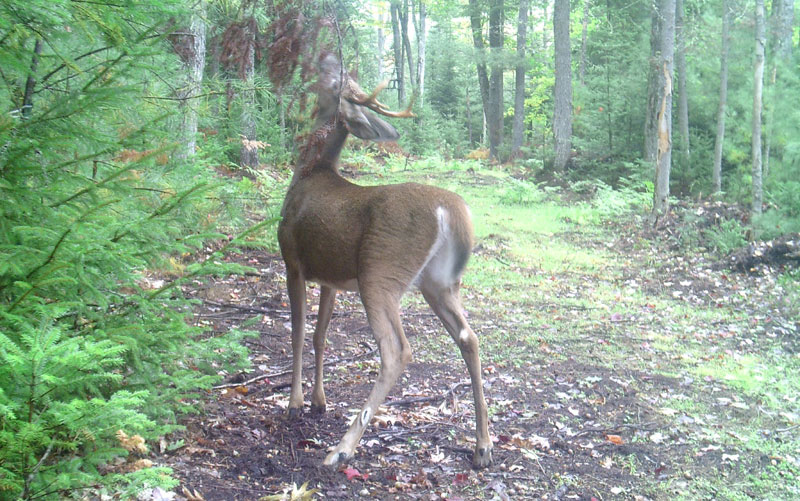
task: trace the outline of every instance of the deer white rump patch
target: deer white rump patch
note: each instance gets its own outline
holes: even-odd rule
[[[450,287],[454,281],[453,272],[457,256],[453,241],[449,222],[450,215],[446,208],[441,206],[436,208],[436,214],[438,226],[437,238],[431,247],[424,263],[418,272],[413,282],[417,286],[421,278],[428,284],[434,284],[440,287]]]

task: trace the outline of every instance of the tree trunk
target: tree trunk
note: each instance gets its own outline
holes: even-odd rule
[[[752,131],[752,206],[751,210],[754,217],[760,215],[762,211],[762,145],[761,141],[762,125],[762,102],[765,49],[764,0],[756,0],[755,23],[755,52]]]
[[[404,103],[406,99],[405,86],[403,57],[402,40],[400,26],[400,7],[399,0],[393,0],[390,7],[393,33],[393,45],[394,57],[395,75],[397,80],[398,104]]]
[[[664,75],[660,65],[659,49],[660,45],[662,20],[661,22],[659,0],[652,0],[650,51],[648,78],[647,103],[645,121],[643,156],[645,162],[652,163],[656,162],[658,137],[657,130],[657,114],[660,103],[659,96],[660,91],[659,84]]]
[[[503,124],[503,63],[502,59],[504,38],[503,28],[504,20],[504,9],[503,0],[491,0],[489,15],[489,41],[491,56],[490,68],[491,72],[489,83],[489,113],[487,117],[490,147],[490,154],[493,159],[499,160],[499,150],[502,144]]]
[[[413,64],[410,40],[408,30],[409,7],[408,0],[403,0],[403,7],[400,15],[401,27],[404,51],[407,59],[409,72],[408,76],[411,87],[415,89],[415,73],[414,75],[415,68]]]
[[[775,51],[778,59],[787,62],[791,59],[792,53],[792,44],[793,30],[792,26],[794,19],[794,0],[773,0],[773,9],[776,9],[776,21],[775,30],[776,46]]]
[[[771,146],[773,138],[776,134],[781,135],[774,129],[774,113],[779,97],[784,91],[779,75],[791,61],[792,49],[792,24],[794,14],[793,10],[794,4],[793,0],[774,0],[772,4],[771,21],[771,35],[768,45],[773,48],[773,54],[769,76],[769,86],[772,90],[767,92],[768,102],[766,108],[763,161],[763,179],[768,178],[771,156]]]
[[[253,32],[254,22],[247,24],[248,45],[244,69],[244,78],[243,80],[244,88],[242,92],[242,107],[241,126],[242,144],[240,152],[240,165],[253,168],[257,167],[259,162],[259,154],[257,142],[256,123],[255,117],[256,111],[256,104],[254,82],[255,32]]]
[[[554,4],[553,22],[554,30],[555,58],[555,103],[553,121],[553,126],[555,153],[554,168],[555,172],[563,172],[569,161],[571,149],[572,121],[572,93],[570,39],[570,7],[569,0],[556,0]]]
[[[423,106],[424,102],[426,51],[427,39],[427,32],[428,28],[426,7],[424,1],[419,1],[418,16],[418,22],[415,27],[417,35],[417,74],[416,78],[417,84],[418,99],[420,108]]]
[[[196,152],[197,120],[198,120],[196,97],[200,94],[205,65],[206,45],[205,13],[206,9],[205,2],[200,2],[192,16],[188,34],[186,36],[186,43],[181,45],[184,49],[180,55],[183,64],[184,78],[184,84],[177,92],[182,118],[178,133],[181,146],[176,150],[176,159],[184,160],[194,156]]]
[[[583,0],[582,26],[581,47],[579,70],[579,78],[581,85],[585,85],[586,60],[587,39],[589,18],[590,0]]]
[[[730,44],[729,27],[730,23],[729,0],[722,0],[722,33],[720,63],[720,81],[719,104],[717,114],[717,129],[715,141],[714,156],[714,160],[712,170],[712,181],[714,194],[721,192],[721,171],[722,155],[725,131],[725,124],[727,100],[728,74],[728,57]]]
[[[383,58],[385,43],[385,35],[382,27],[384,23],[383,14],[379,14],[377,21],[377,52],[376,57],[377,77],[377,81],[381,83],[384,79],[383,70]]]
[[[31,117],[33,106],[33,97],[36,81],[36,73],[42,49],[42,42],[41,38],[37,37],[34,44],[34,49],[31,61],[30,71],[27,77],[21,110],[22,118],[27,119]]]
[[[513,159],[520,155],[520,149],[523,142],[524,132],[524,117],[525,111],[524,107],[525,91],[526,54],[527,32],[529,0],[520,0],[518,15],[516,55],[517,60],[515,74],[514,115],[512,129],[512,146],[511,155]]]
[[[676,12],[675,16],[676,32],[676,44],[675,62],[678,76],[678,119],[679,131],[681,139],[681,150],[682,160],[688,168],[690,164],[690,143],[688,109],[688,94],[686,72],[687,71],[685,54],[686,50],[685,37],[685,30],[683,18],[683,10],[684,12],[683,0],[676,0]]]
[[[674,69],[675,17],[675,0],[659,0],[659,17],[661,21],[659,47],[659,68],[661,72],[658,77],[658,104],[656,116],[657,132],[653,214],[656,219],[669,210],[668,201],[672,146],[672,96]]]
[[[468,132],[469,142],[470,147],[473,143],[473,129],[471,111],[471,107],[469,90],[469,86],[465,86],[466,112],[466,116]]]
[[[484,122],[490,114],[489,107],[489,82],[486,64],[485,44],[483,39],[482,16],[482,12],[480,8],[478,0],[469,0],[469,10],[473,44],[476,51],[476,67],[477,71],[484,118]]]

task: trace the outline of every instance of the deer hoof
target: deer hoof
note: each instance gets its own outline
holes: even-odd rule
[[[310,411],[311,415],[318,416],[324,414],[326,411],[326,406],[324,405],[316,405],[312,403],[311,406]]]
[[[486,468],[491,465],[493,461],[492,454],[492,447],[486,447],[484,448],[476,448],[473,458],[473,466],[478,469]]]
[[[349,454],[345,452],[341,452],[333,451],[327,456],[323,462],[323,465],[333,467],[335,467],[341,464],[345,464],[350,458]]]
[[[302,408],[289,408],[288,412],[288,416],[290,420],[297,420],[301,418],[302,416]]]

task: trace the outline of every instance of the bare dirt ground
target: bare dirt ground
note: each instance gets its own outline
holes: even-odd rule
[[[369,391],[379,366],[377,350],[357,295],[340,293],[329,331],[326,363],[328,408],[326,414],[290,421],[286,415],[290,377],[289,315],[280,257],[261,251],[250,251],[228,257],[257,270],[244,276],[222,278],[184,288],[186,294],[199,300],[195,319],[218,336],[235,327],[259,332],[248,340],[254,371],[228,376],[223,386],[209,393],[200,413],[185,419],[184,446],[163,455],[161,462],[173,468],[186,491],[206,500],[255,500],[307,482],[327,499],[566,499],[589,500],[626,499],[666,499],[703,474],[720,475],[734,482],[776,460],[767,456],[734,457],[735,449],[693,436],[691,430],[714,428],[724,434],[726,416],[757,411],[755,406],[720,406],[719,399],[731,393],[718,381],[680,376],[668,377],[621,363],[610,367],[599,355],[594,365],[592,350],[608,350],[610,345],[657,360],[661,354],[638,336],[636,326],[651,317],[610,317],[579,336],[567,336],[562,346],[542,341],[536,353],[520,345],[530,355],[521,363],[484,363],[484,380],[495,446],[493,467],[479,472],[471,468],[474,416],[468,375],[456,348],[430,310],[407,306],[402,313],[405,331],[417,356],[389,396],[388,402],[365,435],[355,456],[346,467],[332,469],[320,466],[328,447],[336,444]],[[649,275],[644,264],[622,278],[653,294],[676,294],[691,302],[706,305],[737,300],[739,287],[750,287],[741,305],[749,305],[760,289],[754,278],[690,263],[674,254],[657,277]],[[719,407],[719,416],[703,423],[680,411],[665,412],[659,399],[684,394],[707,396],[709,406]],[[706,338],[714,354],[729,348],[759,350],[759,341],[742,334]],[[637,232],[623,230],[613,245],[617,252],[629,254],[632,260],[647,260]],[[477,332],[491,328],[495,319],[467,299],[465,303]],[[763,325],[798,327],[778,309],[753,313]],[[799,350],[797,331],[772,329],[785,350]],[[306,398],[313,373],[313,351],[308,334],[305,353]],[[313,327],[316,289],[311,289],[308,329]],[[580,350],[582,357],[572,357],[568,353]],[[508,344],[523,342],[509,337]]]

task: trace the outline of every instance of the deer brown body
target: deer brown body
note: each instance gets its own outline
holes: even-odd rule
[[[289,409],[290,416],[297,416],[302,410],[302,360],[306,307],[306,280],[321,284],[319,313],[314,335],[316,370],[311,400],[312,412],[324,412],[326,404],[322,374],[325,337],[337,290],[356,290],[360,292],[369,323],[379,347],[382,369],[363,408],[341,441],[325,459],[324,464],[335,465],[351,457],[364,431],[411,358],[411,350],[402,328],[399,313],[400,298],[414,285],[418,288],[460,348],[470,373],[476,412],[476,448],[472,463],[479,468],[491,464],[491,442],[488,432],[488,414],[483,394],[477,338],[464,317],[459,296],[460,279],[473,246],[473,231],[469,211],[461,197],[449,191],[414,183],[369,187],[354,185],[338,173],[338,156],[349,133],[371,140],[392,140],[399,137],[395,128],[369,112],[367,107],[387,116],[410,116],[410,112],[389,113],[373,96],[366,96],[352,79],[343,72],[336,58],[329,54],[321,57],[316,143],[311,143],[297,167],[285,199],[278,233],[281,250],[287,269],[287,285],[292,314],[293,375]]]

